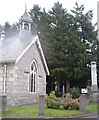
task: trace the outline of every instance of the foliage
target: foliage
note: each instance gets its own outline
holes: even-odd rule
[[[49,96],[48,99],[48,100],[46,104],[48,108],[55,108],[57,109],[61,106],[59,105],[60,99],[55,96],[55,92],[53,91],[52,91]]]
[[[0,25],[0,34],[3,30],[3,27],[4,26]]]
[[[68,93],[64,93],[63,96],[64,97],[68,99],[69,98],[73,98],[72,94]]]
[[[79,103],[77,99],[73,99],[71,95],[69,94],[64,98],[58,98],[56,97],[54,92],[52,91],[48,97],[48,99],[46,103],[47,107],[49,108],[62,109],[71,109],[75,110],[79,109]]]
[[[80,96],[80,92],[79,88],[75,87],[71,88],[70,87],[69,91],[73,96],[75,98],[79,98]]]
[[[71,99],[69,98],[67,102],[67,100],[65,101],[63,106],[65,110],[66,109],[70,109],[77,110],[79,109],[79,105],[80,105],[77,99]]]
[[[91,86],[87,86],[87,89],[89,93],[90,93],[92,89]]]
[[[97,78],[98,85],[99,87],[99,40],[97,40],[97,47],[96,51],[97,61],[97,76],[98,74]]]
[[[92,9],[87,12],[85,12],[85,6],[83,5],[78,5],[78,3],[75,3],[75,7],[69,13],[67,9],[66,9],[58,2],[56,3],[55,3],[51,10],[47,12],[46,11],[45,9],[41,10],[42,9],[38,5],[34,5],[32,9],[31,9],[29,13],[32,19],[33,19],[32,30],[32,34],[33,34],[37,33],[41,42],[46,60],[47,62],[50,73],[50,75],[48,78],[49,84],[53,87],[50,89],[53,89],[54,82],[58,81],[57,82],[61,85],[66,84],[66,81],[70,83],[71,87],[75,86],[80,88],[82,87],[86,87],[89,79],[90,79],[90,62],[93,60],[97,61],[98,74],[99,72],[99,42],[97,39],[97,30],[95,30],[96,24],[92,24],[93,14]],[[18,24],[16,24],[10,25],[7,21],[4,26],[3,26],[6,33],[6,36],[9,37],[13,34],[16,34],[18,31]],[[0,26],[1,30],[2,26]]]
[[[30,14],[33,20],[33,27],[39,36],[44,52],[48,65],[50,71],[50,75],[48,81],[49,79],[52,85],[56,80],[60,85],[62,84],[66,84],[66,80],[67,81],[69,82],[71,86],[84,87],[88,86],[87,85],[87,80],[90,79],[90,68],[86,65],[89,65],[92,59],[92,57],[94,50],[92,50],[94,44],[95,46],[96,44],[96,35],[95,27],[92,23],[93,14],[91,10],[85,13],[84,9],[86,8],[83,5],[79,6],[76,2],[76,5],[72,11],[72,13],[70,13],[65,9],[61,6],[63,5],[58,2],[54,4],[54,5],[50,11],[46,12],[45,9],[41,10],[41,9],[38,5],[34,5],[33,9],[30,10]],[[91,50],[92,52],[89,51]]]
[[[14,35],[18,33],[18,27],[19,27],[17,23],[16,23],[12,25],[11,26],[9,22],[5,22],[4,26],[3,27],[4,30],[6,34],[6,37],[12,37],[12,35]]]

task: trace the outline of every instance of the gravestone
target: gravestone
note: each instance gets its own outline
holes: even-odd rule
[[[39,97],[39,105],[38,112],[39,116],[44,116],[45,106],[45,99],[44,94],[40,94]]]

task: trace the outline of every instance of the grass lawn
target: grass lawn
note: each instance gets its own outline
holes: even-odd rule
[[[97,104],[89,104],[91,105],[87,105],[87,112],[97,112],[98,110],[99,105]]]
[[[37,117],[38,115],[38,105],[37,104],[35,105],[27,106],[9,107],[7,112],[3,113],[6,115],[14,115],[19,117],[23,117],[21,116],[26,117]],[[61,116],[59,117],[64,116],[72,115],[83,114],[78,110],[67,110],[57,109],[53,109],[45,108],[45,116],[53,117],[57,117]],[[93,112],[97,111],[97,104],[91,104],[87,106],[87,111],[89,112]]]

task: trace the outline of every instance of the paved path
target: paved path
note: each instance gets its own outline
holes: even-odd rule
[[[81,118],[95,118],[99,119],[99,113],[95,113],[97,112],[93,113],[87,114],[81,116]]]
[[[75,116],[77,115],[65,117],[56,118],[50,117],[49,118],[43,117],[39,118],[41,117],[37,118],[31,118],[31,120],[66,120],[67,117],[67,119],[70,118],[72,120],[85,120],[83,118],[85,118],[85,119],[86,120],[86,118],[89,118],[88,120],[99,120],[99,112],[98,114],[96,113],[88,113],[90,114],[86,114],[79,116],[81,115]],[[9,118],[11,117],[12,119],[10,120],[15,120],[13,118],[16,117],[14,118],[19,118],[14,116],[12,117],[10,116]],[[26,118],[22,118],[18,117],[21,118],[18,120],[28,120]],[[91,118],[92,118],[93,119],[91,119]],[[1,120],[1,119],[0,118],[0,120]],[[6,120],[7,120],[7,119],[6,118]],[[8,120],[9,120],[9,119],[8,119]]]

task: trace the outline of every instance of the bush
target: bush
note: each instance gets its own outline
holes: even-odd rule
[[[58,108],[63,109],[75,109],[75,110],[79,109],[79,103],[77,99],[73,99],[71,94],[67,94],[66,97],[62,98],[58,98],[55,96],[55,92],[53,90],[48,97],[47,99],[47,103],[46,104],[48,108],[51,108],[60,109]]]
[[[47,103],[47,107],[50,108],[58,109],[60,106],[58,101],[53,100],[49,100]]]
[[[80,96],[80,92],[79,88],[75,87],[71,88],[70,87],[69,93],[70,91],[70,95],[71,93],[74,98],[79,98]]]
[[[75,110],[79,109],[80,103],[79,105],[78,99],[73,99],[71,94],[67,94],[66,98],[65,96],[64,106],[63,104],[64,109],[75,109]]]
[[[55,96],[55,92],[53,90],[48,97],[47,103],[46,104],[48,108],[56,108],[56,109],[60,107],[59,102],[60,104],[60,99]]]
[[[91,91],[91,86],[87,86],[88,93],[92,92]]]
[[[68,93],[65,93],[64,96],[63,94],[64,98],[70,99],[68,98],[73,98],[72,94]]]

